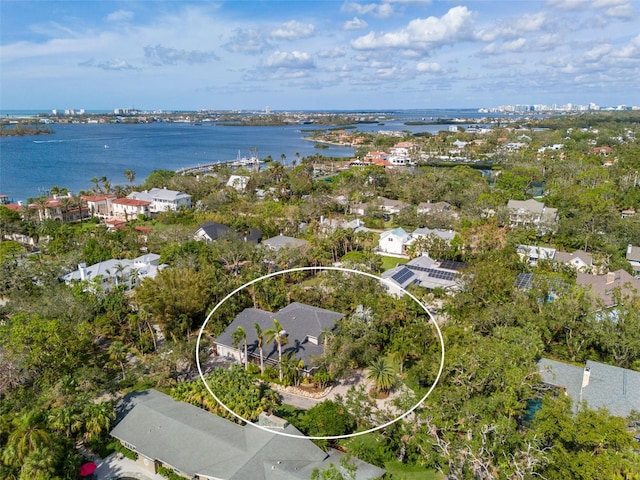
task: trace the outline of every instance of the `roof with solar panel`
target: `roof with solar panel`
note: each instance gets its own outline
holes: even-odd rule
[[[443,261],[434,260],[426,255],[411,260],[407,264],[401,265],[386,271],[382,274],[382,278],[388,279],[396,285],[404,289],[413,284],[429,289],[441,288],[447,290],[454,290],[460,287],[462,278],[461,272],[467,265],[463,263],[449,260]]]

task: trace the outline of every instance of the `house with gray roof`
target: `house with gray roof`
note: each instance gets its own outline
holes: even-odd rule
[[[284,248],[292,249],[297,248],[302,248],[309,243],[305,240],[292,237],[281,234],[280,235],[264,240],[262,243],[263,246],[272,250],[276,251],[276,252]]]
[[[606,408],[612,416],[628,417],[632,410],[640,411],[640,372],[595,362],[588,360],[583,367],[543,358],[538,361],[538,369],[544,383],[550,386],[562,389],[573,401],[573,408],[575,412],[583,400],[591,409]]]
[[[260,364],[260,352],[258,348],[258,340],[254,325],[257,323],[263,331],[274,328],[273,320],[277,319],[284,330],[287,338],[287,344],[282,346],[282,356],[291,355],[305,363],[304,372],[311,373],[316,368],[313,364],[315,359],[324,353],[323,337],[325,333],[334,329],[337,321],[344,317],[344,314],[296,302],[294,302],[275,313],[253,308],[247,308],[237,315],[231,323],[215,340],[218,355],[233,358],[238,361],[242,361],[244,345],[234,345],[232,335],[240,326],[245,330],[247,337],[249,359]],[[278,351],[275,342],[268,345],[264,341],[263,346],[263,359],[265,363],[274,366],[278,365]]]
[[[508,200],[507,209],[509,213],[511,227],[518,227],[535,228],[538,232],[543,233],[555,230],[558,219],[558,209],[546,207],[544,203],[531,199],[525,201],[515,200]]]
[[[155,278],[158,272],[167,266],[164,264],[159,264],[159,254],[149,253],[131,260],[127,259],[111,259],[88,266],[84,263],[80,263],[77,270],[71,272],[63,276],[62,280],[68,285],[78,282],[86,281],[90,284],[96,285],[104,291],[110,291],[113,287],[124,284],[127,290],[136,287],[144,278]]]
[[[112,436],[138,455],[137,464],[152,474],[157,473],[158,467],[163,466],[188,479],[206,480],[300,480],[310,478],[314,469],[324,470],[332,464],[339,468],[342,453],[332,449],[325,452],[311,441],[304,438],[291,438],[249,425],[242,426],[217,416],[187,403],[175,401],[170,396],[152,389],[128,394],[118,406],[118,422],[111,432]],[[273,416],[262,414],[259,423],[272,430],[298,436],[303,436],[294,426]],[[356,468],[356,480],[377,479],[385,474],[385,470],[353,458]]]
[[[194,234],[194,240],[214,241],[224,239],[229,240],[240,239],[252,243],[259,243],[262,238],[262,232],[256,228],[251,228],[244,232],[239,232],[228,226],[212,221],[203,224],[198,228]]]
[[[614,272],[609,272],[604,275],[595,275],[579,272],[577,275],[576,284],[588,290],[592,297],[595,304],[599,307],[609,308],[615,306],[617,302],[616,293],[620,293],[622,300],[626,297],[632,297],[640,294],[640,279],[634,277],[624,270],[621,269]]]
[[[455,291],[460,289],[462,285],[462,278],[461,271],[466,267],[465,263],[453,261],[440,261],[431,259],[427,254],[413,259],[405,264],[400,264],[384,272],[380,277],[386,280],[385,285],[391,295],[401,296],[405,293],[400,289],[406,290],[411,285],[416,285],[431,290],[438,288],[447,291]]]
[[[576,250],[572,253],[557,251],[553,259],[555,261],[572,267],[577,271],[591,273],[594,268],[592,255],[582,250]]]
[[[625,256],[627,260],[631,265],[634,272],[634,276],[637,278],[640,278],[640,246],[635,246],[631,244],[628,244]]]

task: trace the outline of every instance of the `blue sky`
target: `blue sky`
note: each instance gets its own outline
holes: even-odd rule
[[[226,1],[53,1],[1,0],[0,5],[0,109],[108,109],[130,107],[142,109],[262,109],[269,105],[273,110],[312,109],[471,108],[515,104],[559,104],[640,105],[640,2],[635,0],[455,1],[417,0],[345,1],[300,0]]]

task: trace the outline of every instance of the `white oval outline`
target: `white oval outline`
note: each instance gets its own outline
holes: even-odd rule
[[[413,294],[385,279],[367,272],[342,267],[326,266],[300,267],[282,270],[271,273],[250,281],[237,288],[222,299],[212,310],[208,315],[199,331],[196,343],[196,353],[195,357],[199,375],[208,391],[218,403],[228,412],[240,420],[264,431],[287,437],[312,440],[332,440],[352,438],[380,430],[408,416],[424,402],[434,389],[439,380],[443,370],[445,355],[444,342],[440,328],[430,312]],[[243,289],[255,283],[272,277],[289,273],[304,271],[324,271],[322,270],[348,272],[362,275],[372,278],[399,289],[422,307],[429,317],[436,329],[441,347],[441,356],[440,367],[436,378],[427,393],[411,408],[397,417],[381,425],[366,430],[343,435],[323,436],[315,436],[297,435],[283,432],[248,421],[226,406],[213,392],[209,386],[203,374],[199,359],[200,343],[204,329],[211,317],[224,302]]]

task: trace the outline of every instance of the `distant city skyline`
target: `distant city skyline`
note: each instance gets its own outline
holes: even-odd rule
[[[120,108],[179,110],[270,110],[491,108],[503,105],[596,105],[608,107],[640,105],[640,4],[629,0],[476,1],[456,2],[429,0],[336,1],[223,1],[219,2],[113,1],[88,2],[62,1],[2,0],[0,7],[0,110],[36,109],[45,111],[72,109],[105,110]]]

